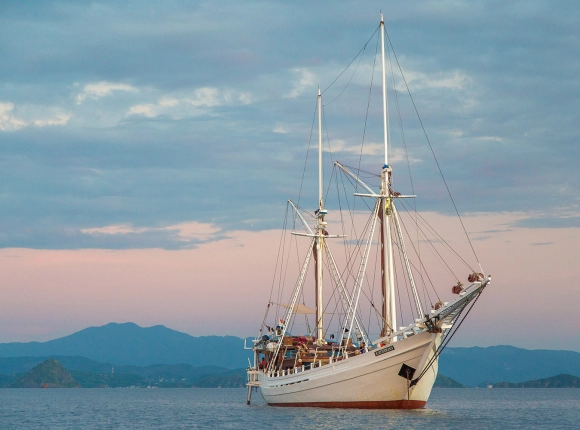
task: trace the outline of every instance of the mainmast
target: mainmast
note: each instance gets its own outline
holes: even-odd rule
[[[390,227],[392,210],[390,206],[392,204],[390,192],[391,188],[391,177],[392,169],[388,163],[388,142],[389,138],[388,119],[388,112],[385,59],[385,49],[384,45],[385,35],[383,14],[381,13],[380,31],[381,43],[382,65],[383,120],[384,144],[384,164],[381,175],[381,205],[380,209],[381,229],[381,266],[382,278],[381,278],[383,301],[382,308],[383,327],[381,331],[381,336],[385,336],[397,330],[396,311],[396,304],[394,286],[394,264],[391,231]],[[397,340],[393,338],[393,342]]]
[[[324,244],[326,230],[325,229],[327,223],[323,220],[326,213],[324,209],[323,194],[323,176],[322,153],[322,112],[321,93],[319,88],[318,93],[318,143],[319,191],[317,217],[316,238],[315,245],[315,277],[316,311],[316,321],[317,341],[320,345],[324,340],[324,331],[323,316],[324,312],[323,293],[323,271],[322,252]]]

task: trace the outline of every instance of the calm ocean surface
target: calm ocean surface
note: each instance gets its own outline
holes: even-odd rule
[[[242,389],[0,389],[0,429],[133,429],[222,429],[260,429],[264,428],[285,429],[356,429],[361,428],[412,429],[419,428],[454,429],[580,429],[580,389],[434,389],[426,409],[417,411],[384,411],[278,408],[266,406],[258,393],[253,393],[253,406],[245,406],[246,390]]]

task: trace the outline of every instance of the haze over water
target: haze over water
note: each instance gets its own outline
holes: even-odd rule
[[[373,428],[402,429],[426,428],[447,429],[574,429],[580,419],[580,389],[434,389],[426,409],[413,411],[353,410],[341,410],[310,408],[277,408],[266,406],[258,393],[253,393],[252,407],[245,406],[245,389],[0,389],[0,421],[2,429],[32,429],[40,428],[63,429],[120,429],[131,428],[154,429],[237,429],[263,428],[286,429],[350,429]]]

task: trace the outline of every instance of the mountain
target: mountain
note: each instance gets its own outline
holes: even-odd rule
[[[439,373],[437,376],[433,387],[436,388],[465,388],[465,386],[456,381],[451,378],[450,378]]]
[[[111,323],[100,327],[91,327],[61,338],[45,342],[13,343],[0,343],[0,357],[80,356],[99,362],[127,365],[145,366],[157,364],[188,364],[196,366],[217,366],[233,369],[246,366],[251,355],[250,351],[244,349],[243,339],[232,336],[212,336],[194,337],[160,325],[144,328],[132,323]]]
[[[78,387],[79,385],[72,377],[70,373],[57,361],[53,359],[48,359],[33,368],[12,384],[11,388],[69,388]]]
[[[580,388],[580,378],[572,375],[561,374],[559,375],[548,378],[518,383],[502,382],[493,384],[493,388]]]
[[[467,386],[476,386],[484,382],[491,384],[502,381],[515,383],[552,377],[563,373],[580,376],[580,353],[571,351],[553,350],[530,350],[518,348],[511,346],[491,346],[493,347],[446,348],[441,355],[439,361],[439,372]]]
[[[26,372],[39,363],[49,357],[55,358],[70,370],[98,373],[110,373],[114,365],[115,373],[134,374],[150,379],[159,378],[178,381],[182,379],[193,381],[203,377],[246,367],[252,351],[243,350],[244,340],[233,336],[213,336],[195,337],[159,325],[145,328],[132,323],[111,323],[101,327],[91,327],[65,337],[46,342],[12,343],[0,343],[0,374],[7,375]],[[561,374],[580,375],[580,353],[571,351],[543,350],[529,350],[508,346],[492,346],[494,347],[446,348],[440,356],[438,372],[466,386],[491,385],[498,382],[516,383],[541,379]]]

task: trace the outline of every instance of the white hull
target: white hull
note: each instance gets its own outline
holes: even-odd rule
[[[433,364],[416,385],[409,388],[407,379],[399,375],[403,363],[416,369],[414,377],[419,375],[439,345],[442,335],[425,332],[404,339],[385,347],[327,365],[288,375],[271,377],[260,372],[259,379],[262,397],[271,406],[302,406],[358,408],[395,408],[400,409],[423,408],[428,399],[437,374],[437,360]],[[376,353],[391,346],[395,349],[385,353]]]

